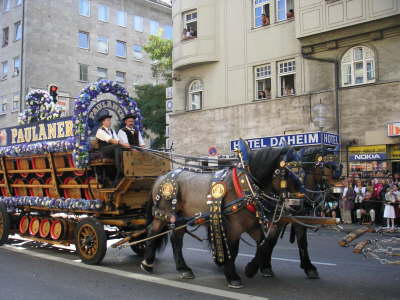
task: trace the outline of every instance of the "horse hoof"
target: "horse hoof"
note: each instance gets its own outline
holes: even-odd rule
[[[248,278],[252,278],[256,275],[258,270],[258,266],[255,264],[248,263],[245,268],[245,274]]]
[[[308,270],[306,273],[308,279],[317,279],[321,278],[319,276],[319,274],[317,270]]]
[[[231,288],[236,289],[240,289],[244,287],[244,286],[241,282],[241,280],[233,280],[228,282],[228,287]]]
[[[264,268],[260,270],[260,272],[263,278],[264,277],[273,277],[275,276],[274,273],[271,268]]]
[[[180,278],[183,279],[194,279],[195,277],[195,276],[191,270],[189,271],[185,271],[181,272]]]
[[[153,267],[149,266],[146,265],[142,262],[140,266],[141,269],[147,273],[153,273]]]

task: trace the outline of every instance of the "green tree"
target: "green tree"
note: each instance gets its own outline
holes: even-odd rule
[[[165,39],[160,36],[150,35],[148,43],[144,47],[145,52],[149,55],[150,59],[153,61],[152,65],[153,77],[158,80],[158,79],[163,78],[170,87],[172,84],[172,49],[173,45],[171,40]]]
[[[151,148],[157,149],[158,148],[163,148],[165,144],[165,134],[166,124],[165,117],[166,113],[165,104],[165,93],[166,85],[156,85],[146,84],[144,85],[139,85],[135,87],[136,92],[137,96],[137,102],[140,109],[144,118],[143,125],[145,129],[154,133],[157,137],[152,141]]]

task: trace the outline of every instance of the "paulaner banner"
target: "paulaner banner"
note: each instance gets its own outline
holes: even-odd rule
[[[41,122],[36,123],[23,126],[18,126],[6,128],[0,130],[0,146],[8,146],[20,144],[25,143],[32,143],[42,141],[52,141],[64,139],[73,136],[73,124],[72,117],[67,117],[56,120]]]
[[[324,145],[329,146],[335,146],[339,145],[339,136],[335,134],[323,132],[316,132],[312,133],[306,133],[298,134],[267,137],[248,139],[246,139],[250,149],[256,149],[268,147],[282,147],[286,145],[291,146],[304,146],[319,145],[323,142]],[[240,140],[231,141],[231,151],[235,150],[238,146]]]

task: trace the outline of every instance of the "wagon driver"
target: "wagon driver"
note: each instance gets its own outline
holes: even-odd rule
[[[99,117],[98,120],[101,125],[96,133],[96,137],[98,141],[99,147],[99,152],[103,154],[106,158],[114,158],[116,169],[116,175],[114,183],[118,181],[122,175],[122,166],[121,157],[122,149],[126,148],[130,148],[129,144],[124,142],[119,139],[116,133],[111,127],[111,120],[112,116],[107,112]]]
[[[124,117],[123,121],[125,127],[121,128],[118,133],[118,137],[121,142],[133,146],[140,147],[144,147],[145,145],[143,138],[139,130],[136,130],[134,126],[136,118],[136,115],[132,114],[129,114]]]

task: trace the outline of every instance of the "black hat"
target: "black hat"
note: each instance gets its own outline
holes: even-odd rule
[[[112,118],[112,117],[107,110],[106,112],[105,112],[98,117],[98,122],[102,122],[104,120],[108,118]]]
[[[127,114],[122,120],[124,121],[130,118],[136,119],[137,118],[136,114]]]

